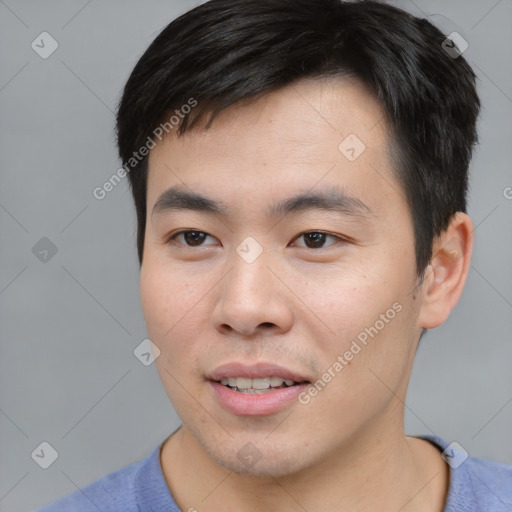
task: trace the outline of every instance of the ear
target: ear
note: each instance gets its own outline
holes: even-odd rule
[[[418,317],[419,327],[427,329],[436,328],[446,320],[460,298],[469,270],[474,238],[473,231],[473,224],[469,216],[462,212],[457,212],[452,218],[447,229],[434,241],[431,262],[425,271],[425,275],[422,286],[422,303]]]

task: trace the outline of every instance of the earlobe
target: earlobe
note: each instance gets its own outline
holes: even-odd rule
[[[421,328],[431,329],[439,326],[446,320],[460,298],[468,274],[473,243],[473,225],[469,216],[461,212],[457,212],[452,219],[446,231],[439,237],[434,242],[431,262],[425,272],[423,299],[419,316],[419,324]]]

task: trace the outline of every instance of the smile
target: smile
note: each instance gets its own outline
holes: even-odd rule
[[[284,379],[280,377],[276,377],[254,378],[255,379],[240,377],[235,378],[233,377],[225,377],[220,380],[220,383],[232,390],[237,392],[249,394],[262,394],[274,391],[275,390],[289,387],[300,384],[290,379]]]

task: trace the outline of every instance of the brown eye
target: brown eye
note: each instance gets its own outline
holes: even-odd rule
[[[185,245],[189,247],[193,247],[205,245],[201,243],[209,236],[207,233],[196,230],[183,230],[170,237],[168,241],[174,240],[175,242],[178,237],[183,236],[184,243],[176,242],[180,245]]]
[[[341,238],[331,234],[319,231],[313,231],[309,232],[303,233],[296,238],[298,239],[303,238],[305,242],[305,246],[300,246],[313,249],[323,248],[326,240],[329,237],[336,240],[342,241]],[[334,245],[333,243],[328,245]]]

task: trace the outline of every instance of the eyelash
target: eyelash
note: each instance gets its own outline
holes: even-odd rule
[[[204,234],[208,236],[212,236],[205,232],[193,229],[188,229],[186,230],[182,230],[172,234],[172,235],[167,238],[166,243],[168,244],[172,242],[176,243],[177,245],[184,246],[188,248],[203,247],[203,245],[193,246],[176,242],[175,241],[176,237],[183,234],[192,232]],[[338,240],[338,242],[346,243],[350,241],[346,238],[323,231],[314,230],[310,231],[302,232],[293,239],[295,240],[305,235],[310,234],[320,234],[324,235],[329,236]],[[336,243],[324,247],[314,248],[309,247],[305,246],[298,246],[303,248],[313,250],[317,250],[324,249],[331,246],[336,245]]]

